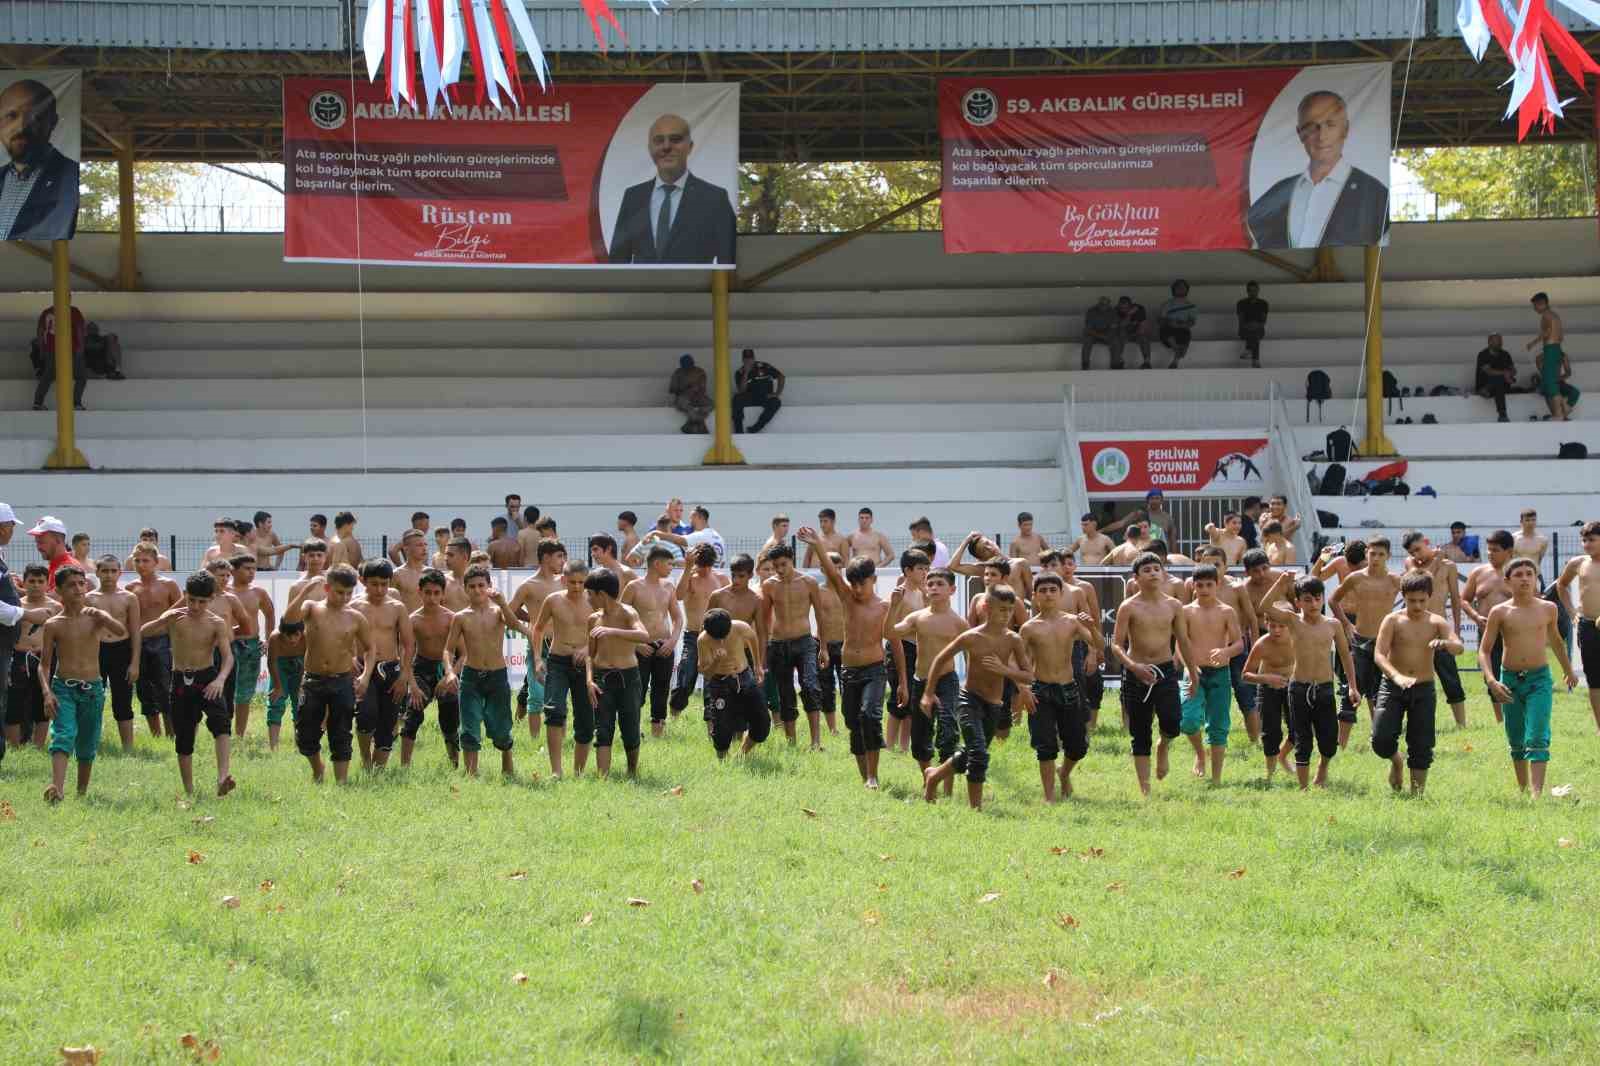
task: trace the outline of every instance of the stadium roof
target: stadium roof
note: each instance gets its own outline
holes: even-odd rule
[[[937,158],[935,90],[941,76],[1039,73],[1072,74],[1384,60],[1396,63],[1395,93],[1408,92],[1399,142],[1405,145],[1496,143],[1514,139],[1514,128],[1500,120],[1509,65],[1496,52],[1482,65],[1472,63],[1455,32],[1452,3],[1397,0],[1060,0],[1048,3],[978,0],[677,0],[658,17],[640,2],[615,2],[628,42],[600,55],[578,0],[531,0],[529,6],[559,80],[728,80],[742,83],[743,158],[750,161]],[[281,76],[351,74],[351,33],[366,5],[328,0],[10,0],[0,4],[0,67],[80,67],[86,71],[87,156],[107,157],[112,139],[131,135],[139,158],[278,160],[281,152]],[[1592,126],[1592,100],[1580,94],[1560,135],[1580,139]],[[1591,27],[1579,37],[1592,53],[1600,44],[1600,33]],[[1415,59],[1408,90],[1400,73],[1409,55]]]

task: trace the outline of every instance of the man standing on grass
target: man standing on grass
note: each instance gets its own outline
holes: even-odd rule
[[[1387,615],[1381,623],[1373,657],[1383,676],[1372,731],[1372,752],[1392,763],[1388,782],[1395,792],[1402,787],[1402,765],[1410,770],[1412,794],[1422,794],[1436,743],[1434,670],[1440,651],[1453,657],[1463,651],[1463,644],[1445,619],[1429,610],[1434,591],[1432,578],[1427,573],[1412,571],[1401,580],[1403,608]],[[1397,749],[1403,724],[1407,744],[1404,765]]]
[[[170,721],[184,793],[193,795],[193,755],[198,727],[203,720],[214,739],[217,768],[217,796],[225,796],[236,787],[229,771],[233,715],[225,680],[233,668],[230,623],[209,609],[219,592],[218,579],[203,571],[187,578],[184,601],[143,626],[144,638],[170,633],[173,665]],[[351,657],[347,654],[344,662],[348,666]]]
[[[1512,591],[1512,600],[1491,608],[1478,651],[1478,661],[1496,702],[1503,704],[1504,724],[1518,788],[1537,799],[1542,797],[1549,757],[1553,687],[1545,649],[1554,651],[1569,691],[1578,683],[1557,625],[1558,607],[1537,597],[1538,573],[1531,560],[1518,559],[1506,564],[1503,576]],[[1493,670],[1492,650],[1503,642],[1504,652],[1498,674]]]
[[[1094,641],[1094,634],[1076,617],[1062,612],[1065,583],[1059,575],[1047,573],[1036,578],[1033,587],[1038,615],[1024,624],[1019,634],[1034,666],[1035,678],[1033,685],[1034,708],[1028,720],[1031,745],[1036,752],[1044,800],[1048,805],[1056,802],[1058,776],[1061,799],[1072,796],[1071,772],[1086,756],[1088,748],[1088,716],[1074,673],[1074,648],[1079,641]],[[1059,769],[1056,760],[1059,752],[1063,756]]]
[[[1180,734],[1181,702],[1178,687],[1178,668],[1173,659],[1174,643],[1187,667],[1191,691],[1200,691],[1199,669],[1190,641],[1182,604],[1164,591],[1166,576],[1163,558],[1148,552],[1135,558],[1132,569],[1138,593],[1123,600],[1117,610],[1111,651],[1125,668],[1121,697],[1129,728],[1137,780],[1142,795],[1150,795],[1150,763],[1153,726],[1159,721],[1160,739],[1157,749],[1156,774],[1158,781],[1168,775],[1168,744]]]

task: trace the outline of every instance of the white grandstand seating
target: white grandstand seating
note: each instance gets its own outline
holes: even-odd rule
[[[1065,390],[1075,386],[1080,430],[1266,429],[1269,388],[1284,397],[1296,455],[1319,450],[1327,430],[1355,420],[1365,324],[1360,283],[1279,284],[1263,264],[1254,264],[1273,308],[1261,371],[1241,363],[1231,310],[1238,284],[1206,284],[1197,263],[1222,264],[1216,256],[1176,259],[1204,313],[1185,369],[1170,372],[1158,346],[1155,370],[1108,371],[1103,347],[1089,373],[1078,370],[1082,310],[1102,293],[1129,292],[1153,310],[1165,294],[1149,263],[1128,283],[1098,287],[1045,269],[1032,277],[990,257],[947,258],[933,274],[924,256],[885,257],[897,238],[884,236],[860,254],[835,252],[837,289],[813,263],[797,273],[796,286],[734,295],[732,339],[788,373],[784,411],[766,434],[737,437],[749,469],[701,469],[707,438],[683,436],[662,392],[679,352],[710,363],[707,299],[672,279],[670,292],[369,292],[360,306],[348,291],[81,293],[77,305],[123,339],[129,381],[92,383],[78,436],[96,471],[67,477],[38,472],[50,447],[55,413],[28,411],[32,383],[20,358],[0,365],[0,458],[7,499],[27,514],[49,509],[98,537],[117,537],[146,522],[167,530],[205,531],[215,512],[274,511],[291,532],[309,510],[355,509],[369,534],[401,530],[414,507],[468,516],[476,531],[504,492],[515,490],[564,519],[563,532],[607,528],[623,507],[648,520],[666,494],[706,502],[723,532],[759,532],[778,508],[807,519],[819,507],[873,505],[891,536],[925,512],[948,540],[973,527],[1007,530],[1017,509],[1032,510],[1049,531],[1070,528],[1058,455]],[[1553,462],[1560,441],[1584,440],[1600,419],[1600,362],[1588,360],[1600,331],[1600,290],[1592,276],[1439,281],[1419,277],[1420,246],[1438,240],[1437,274],[1455,275],[1460,230],[1412,226],[1411,279],[1385,284],[1385,360],[1408,388],[1471,387],[1473,357],[1488,332],[1503,332],[1526,377],[1532,365],[1520,344],[1535,328],[1526,294],[1544,288],[1566,316],[1576,384],[1588,394],[1574,426],[1529,422],[1537,397],[1511,396],[1512,424],[1495,424],[1492,403],[1473,397],[1409,397],[1392,412],[1420,423],[1388,426],[1389,437],[1413,465],[1407,481],[1441,495],[1320,501],[1347,526],[1513,525],[1519,500],[1535,499],[1546,527],[1600,514],[1594,466]],[[21,349],[44,298],[35,291],[0,294],[0,334]],[[1316,367],[1329,371],[1335,397],[1306,421],[1305,374]],[[277,264],[280,282],[330,277]],[[271,274],[258,246],[240,271]],[[1278,471],[1280,485],[1306,471]],[[761,468],[790,467],[777,479]]]

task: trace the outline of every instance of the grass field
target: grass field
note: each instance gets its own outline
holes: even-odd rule
[[[5,928],[0,957],[0,1063],[57,1063],[59,1045],[95,1044],[108,1064],[200,1062],[214,1040],[222,1063],[606,1063],[1217,1062],[1460,1063],[1600,1061],[1600,837],[1590,797],[1600,791],[1600,741],[1582,693],[1558,696],[1550,784],[1575,787],[1536,806],[1515,793],[1506,748],[1473,674],[1470,730],[1442,733],[1426,798],[1392,796],[1360,733],[1334,762],[1330,790],[1301,795],[1283,778],[1263,789],[1261,759],[1236,728],[1225,786],[1215,791],[1189,776],[1184,757],[1147,803],[1139,801],[1124,736],[1103,727],[1066,806],[1044,807],[1024,731],[995,754],[989,809],[922,805],[909,756],[885,755],[883,792],[862,791],[842,737],[820,755],[769,744],[746,762],[717,765],[693,708],[664,741],[645,740],[642,780],[528,780],[549,764],[518,734],[519,782],[466,781],[448,771],[437,732],[427,735],[412,769],[316,789],[291,745],[269,755],[259,712],[235,756],[237,794],[182,803],[171,749],[141,733],[135,755],[103,754],[88,798],[45,807],[46,756],[13,750],[0,767],[0,853]],[[195,777],[207,781],[213,764],[202,735]]]

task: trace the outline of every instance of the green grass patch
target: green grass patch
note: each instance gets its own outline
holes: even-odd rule
[[[748,760],[717,764],[693,706],[662,741],[645,738],[642,779],[547,781],[545,753],[517,734],[519,781],[467,780],[449,770],[437,732],[425,733],[413,768],[316,788],[291,743],[269,754],[260,711],[235,753],[236,794],[182,802],[171,748],[141,732],[134,757],[120,754],[109,722],[90,797],[45,807],[46,756],[13,750],[0,765],[0,863],[0,1062],[53,1063],[58,1045],[96,1044],[110,1063],[194,1063],[179,1036],[218,1041],[222,1063],[838,1063],[1107,1061],[1418,1063],[1600,1060],[1600,866],[1592,797],[1600,787],[1600,745],[1583,693],[1557,696],[1550,785],[1573,784],[1573,794],[1535,805],[1516,794],[1505,743],[1472,675],[1471,728],[1455,732],[1446,706],[1427,797],[1393,796],[1360,728],[1324,791],[1301,795],[1284,777],[1262,786],[1263,759],[1236,725],[1224,787],[1213,790],[1190,776],[1186,742],[1174,748],[1173,774],[1141,802],[1112,695],[1069,804],[1045,807],[1024,728],[994,754],[988,809],[975,815],[960,801],[925,807],[910,756],[885,753],[881,793],[862,790],[842,735],[818,755],[771,741]],[[195,778],[211,779],[210,745],[201,733]]]

